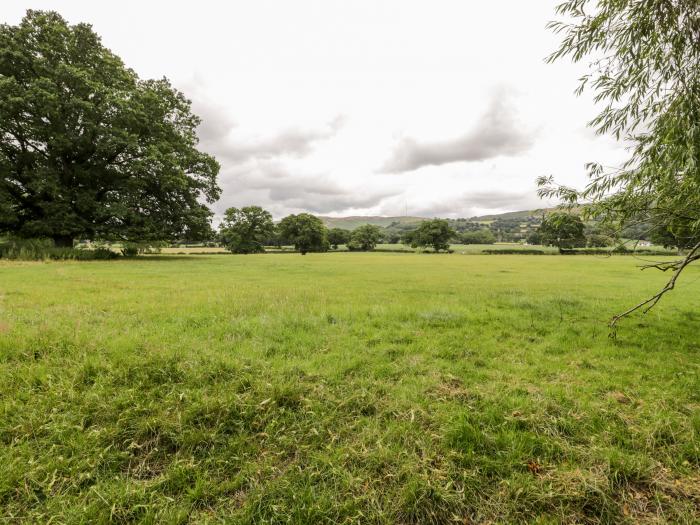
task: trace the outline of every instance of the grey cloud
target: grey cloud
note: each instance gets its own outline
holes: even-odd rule
[[[216,104],[204,101],[193,101],[193,112],[200,117],[202,121],[197,131],[198,136],[201,144],[205,146],[215,144],[229,133],[236,125],[233,119],[228,115],[223,107]]]
[[[534,191],[530,192],[493,192],[483,191],[464,194],[464,201],[466,205],[475,207],[491,209],[506,208],[516,207],[530,201],[537,196]]]
[[[191,95],[193,112],[202,119],[197,131],[201,148],[217,157],[220,161],[230,164],[241,164],[250,160],[268,160],[280,157],[303,157],[311,152],[315,142],[330,139],[342,129],[346,120],[345,115],[338,115],[323,125],[309,128],[291,127],[266,136],[246,136],[237,123],[230,115],[226,106],[210,99],[204,92],[205,85],[201,79],[195,78],[183,84],[185,92]]]
[[[230,115],[226,106],[220,102],[209,97],[206,92],[206,82],[199,76],[195,74],[192,78],[179,84],[178,88],[190,98],[193,113],[202,120],[197,130],[200,145],[206,150],[215,154],[217,144],[236,127],[236,123]]]
[[[270,209],[276,216],[303,211],[321,214],[377,206],[384,199],[395,194],[384,189],[358,190],[340,185],[325,174],[296,173],[282,163],[262,161],[252,166],[244,165],[224,171],[221,180],[225,195],[231,195],[231,201],[225,198],[217,204],[217,211],[222,211],[230,206],[248,204],[254,203]],[[225,190],[230,187],[231,193]]]
[[[483,209],[492,210],[509,211],[542,208],[542,203],[538,198],[534,189],[532,191],[518,192],[485,191],[467,192],[459,196],[448,199],[442,199],[438,201],[420,203],[416,206],[409,206],[409,214],[418,216],[431,217],[463,217],[467,218],[479,214]]]
[[[533,133],[523,129],[517,121],[505,94],[501,94],[493,99],[488,109],[473,129],[464,135],[450,140],[435,142],[420,142],[409,137],[401,140],[396,146],[391,156],[379,171],[388,173],[398,173],[410,171],[426,166],[465,161],[481,161],[500,156],[515,156],[528,150],[533,144]]]
[[[223,160],[233,164],[240,164],[253,159],[269,160],[279,157],[302,157],[307,155],[312,151],[314,143],[331,138],[338,133],[344,124],[344,117],[338,116],[322,127],[314,128],[288,128],[267,137],[240,137],[233,134],[233,123],[225,121],[218,115],[212,115],[210,124],[205,116],[199,130],[200,137],[203,147]]]

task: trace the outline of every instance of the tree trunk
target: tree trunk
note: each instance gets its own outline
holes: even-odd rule
[[[56,247],[64,247],[73,248],[73,237],[70,235],[54,235],[53,240]]]

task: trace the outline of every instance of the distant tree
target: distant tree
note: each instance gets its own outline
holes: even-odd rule
[[[492,244],[496,241],[495,237],[492,232],[488,229],[482,229],[471,231],[465,231],[460,237],[461,242],[464,244]]]
[[[586,236],[586,246],[591,247],[607,247],[611,246],[615,243],[612,238],[606,235],[599,233],[592,233]]]
[[[535,230],[531,232],[527,236],[526,240],[527,244],[532,245],[541,245],[542,243],[542,238],[539,232],[539,230]]]
[[[561,251],[565,249],[570,249],[585,246],[586,240],[584,233],[585,227],[579,216],[568,213],[560,212],[554,212],[545,216],[539,229],[539,233],[543,244],[557,247]]]
[[[59,246],[71,246],[76,237],[122,241],[147,241],[206,238],[211,235],[211,212],[203,202],[212,203],[221,191],[215,182],[220,167],[214,158],[198,150],[197,128],[201,120],[191,112],[190,102],[166,80],[142,80],[115,55],[104,46],[89,24],[70,25],[56,12],[29,11],[18,26],[0,25],[0,230],[22,237],[50,237]]]
[[[417,246],[414,242],[415,232],[417,231],[414,229],[410,229],[412,230],[407,230],[402,232],[401,237],[401,243],[411,246],[415,248]]]
[[[373,250],[381,239],[382,235],[381,229],[375,225],[365,224],[352,231],[350,241],[348,245],[349,249],[354,250],[368,251]]]
[[[450,227],[448,221],[444,219],[434,219],[421,222],[418,227],[405,238],[412,247],[425,247],[430,246],[437,252],[441,250],[448,250],[450,240],[456,236],[456,232]]]
[[[351,232],[348,230],[340,228],[333,228],[328,230],[328,240],[330,244],[333,249],[338,249],[339,245],[347,244],[350,239]]]
[[[401,242],[402,236],[400,232],[392,229],[393,230],[387,230],[383,232],[383,238],[382,240],[388,244],[397,244]]]
[[[652,217],[652,225],[649,236],[651,241],[655,244],[664,246],[666,248],[674,248],[680,251],[692,249],[696,244],[700,243],[700,231],[696,230],[686,219],[680,218],[675,220],[660,216]]]
[[[309,252],[320,252],[327,251],[329,247],[327,232],[327,228],[319,218],[307,213],[301,213],[297,215],[290,215],[282,219],[278,227],[282,240],[286,243],[294,245],[295,249],[303,255]]]
[[[272,232],[269,233],[263,241],[265,246],[273,246],[279,248],[281,248],[284,243],[283,239],[279,230],[279,225],[274,225]]]
[[[650,240],[653,244],[662,246],[668,249],[680,249],[678,245],[681,244],[679,240],[669,229],[666,225],[657,225],[650,233]]]
[[[265,243],[274,231],[272,216],[269,212],[258,206],[249,206],[240,209],[233,207],[226,210],[225,215],[219,230],[220,241],[225,248],[234,253],[243,254],[259,253],[264,252]]]

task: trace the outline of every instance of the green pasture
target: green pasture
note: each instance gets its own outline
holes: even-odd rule
[[[608,337],[607,318],[656,291],[669,275],[637,270],[641,259],[629,256],[475,256],[374,253],[158,256],[91,262],[0,262],[0,523],[366,523],[379,524],[518,523],[698,523],[700,514],[700,270],[691,266],[673,291],[651,313],[623,321],[615,338]]]

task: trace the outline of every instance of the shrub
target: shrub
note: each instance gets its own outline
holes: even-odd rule
[[[121,252],[124,257],[134,257],[138,255],[140,250],[139,251],[139,246],[134,243],[124,243],[121,248]]]
[[[482,229],[478,230],[472,231],[467,231],[462,233],[460,241],[464,244],[494,244],[496,240],[492,232],[488,229]]]
[[[487,254],[508,254],[531,255],[544,255],[545,253],[544,251],[535,249],[487,249],[482,251],[482,253]]]
[[[51,239],[10,239],[0,245],[0,258],[22,260],[105,260],[117,258],[119,256],[107,248],[101,247],[93,250],[89,249],[72,248],[64,247],[56,247]]]
[[[92,259],[97,260],[109,260],[118,257],[118,255],[109,249],[104,247],[99,247],[93,250],[81,250],[84,254],[89,253],[92,255]]]
[[[8,259],[35,260],[39,260],[47,258],[50,250],[55,249],[53,241],[49,239],[11,239],[4,242],[0,247],[0,257]]]

